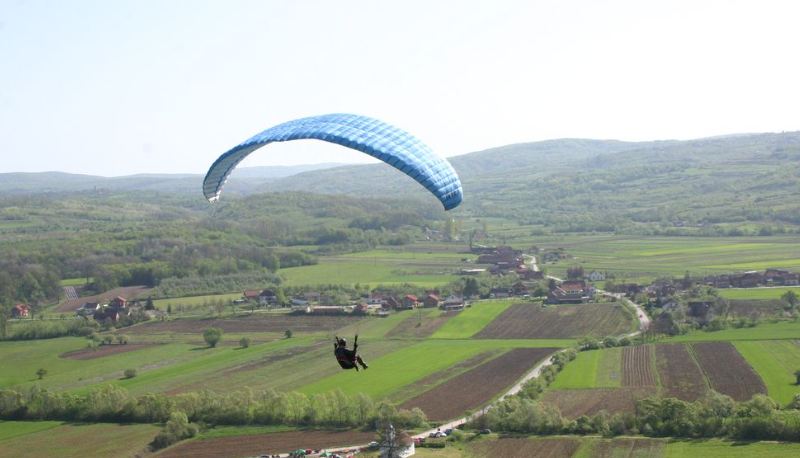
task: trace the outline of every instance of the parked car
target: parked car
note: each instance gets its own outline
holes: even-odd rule
[[[481,431],[480,429],[480,434],[491,434],[491,430],[489,429],[482,429]]]
[[[448,436],[452,434],[453,430],[454,429],[449,428],[447,429],[445,429],[444,434]]]

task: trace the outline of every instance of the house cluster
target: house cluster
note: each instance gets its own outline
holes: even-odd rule
[[[476,262],[479,264],[489,264],[488,272],[499,275],[512,272],[517,273],[522,279],[536,279],[543,278],[543,273],[539,271],[534,271],[528,268],[523,257],[522,251],[508,246],[500,246],[496,247],[478,247],[472,248],[471,253],[480,255]],[[478,274],[477,269],[470,269],[462,274],[473,275]]]
[[[444,310],[462,310],[466,305],[466,301],[461,297],[457,295],[451,295],[445,298],[440,297],[439,291],[435,290],[426,290],[424,297],[420,298],[412,294],[407,294],[398,300],[394,297],[378,291],[371,293],[363,302],[374,305],[379,305],[382,311],[397,310],[404,310],[420,308],[440,308]]]
[[[583,280],[576,279],[574,280],[566,280],[556,286],[548,293],[548,297],[545,303],[552,304],[578,304],[587,302],[593,298],[597,290],[594,285]]]
[[[693,321],[699,324],[705,324],[712,320],[716,315],[713,307],[715,303],[708,301],[690,301],[686,303],[685,309],[679,300],[670,300],[662,305],[662,315],[675,312],[684,308],[686,319],[689,321]]]
[[[30,306],[23,304],[17,304],[12,308],[11,313],[12,318],[16,318],[19,319],[29,317],[31,310]]]
[[[800,285],[800,274],[776,269],[768,269],[763,273],[752,271],[736,274],[709,276],[703,278],[707,285],[717,288],[749,288],[763,286],[796,286]]]
[[[530,286],[520,281],[509,287],[492,287],[489,292],[489,298],[503,298],[517,297],[530,298]]]
[[[429,289],[421,299],[413,294],[407,294],[399,299],[381,291],[375,291],[355,301],[351,301],[347,304],[336,304],[334,296],[313,292],[307,292],[293,296],[289,299],[288,304],[292,311],[313,314],[338,314],[356,311],[362,313],[373,311],[408,310],[422,307],[431,308],[437,307],[447,310],[459,310],[465,307],[466,301],[458,295],[451,295],[443,299],[439,298],[439,291]],[[260,291],[253,290],[244,292],[243,299],[252,300],[263,306],[275,306],[280,305],[276,293],[272,290],[267,289]]]
[[[114,323],[119,322],[120,318],[125,316],[129,316],[136,310],[141,308],[138,301],[130,302],[120,296],[118,296],[110,300],[108,304],[102,304],[98,302],[88,302],[83,304],[77,309],[76,314],[87,318],[91,318],[97,321],[102,321],[109,320]]]

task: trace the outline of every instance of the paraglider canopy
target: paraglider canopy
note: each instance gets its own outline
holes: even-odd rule
[[[368,154],[394,167],[417,181],[441,201],[447,211],[461,204],[463,192],[459,177],[449,162],[433,153],[430,148],[408,132],[373,118],[351,114],[329,114],[293,120],[270,128],[241,143],[219,157],[210,168],[204,180],[203,189],[205,197],[211,202],[217,201],[230,174],[241,161],[257,149],[270,143],[306,139],[315,139],[337,144]]]

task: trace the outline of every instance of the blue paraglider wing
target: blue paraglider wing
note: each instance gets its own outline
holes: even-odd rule
[[[394,167],[417,181],[439,199],[447,211],[461,204],[463,191],[458,175],[448,161],[434,154],[430,148],[406,131],[369,117],[350,114],[329,114],[290,121],[267,129],[233,148],[218,158],[208,171],[203,184],[204,195],[210,202],[217,201],[229,175],[242,160],[257,149],[270,143],[304,139],[315,139],[337,144],[368,154]]]

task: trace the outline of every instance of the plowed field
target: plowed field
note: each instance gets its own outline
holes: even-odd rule
[[[619,335],[630,331],[632,318],[619,304],[591,304],[542,307],[531,304],[516,304],[506,310],[475,335],[475,338],[492,339],[562,339],[589,336],[599,336]]]
[[[604,409],[608,414],[621,413],[634,413],[637,400],[656,395],[657,391],[653,386],[649,388],[621,388],[569,389],[548,391],[543,398],[543,401],[559,408],[563,415],[568,418],[574,419],[582,415],[591,416]]]
[[[708,342],[692,344],[692,348],[696,356],[702,370],[710,382],[712,389],[720,393],[730,396],[737,401],[748,401],[755,393],[767,394],[766,386],[761,378],[730,342]]]
[[[623,386],[628,387],[654,387],[657,385],[653,369],[652,346],[640,346],[624,347],[622,352]]]
[[[76,310],[85,303],[90,302],[97,302],[104,303],[117,296],[120,296],[128,300],[144,294],[151,289],[145,286],[130,286],[128,287],[124,287],[116,288],[101,294],[93,296],[89,296],[76,299],[68,300],[58,305],[54,310],[56,312],[71,312]]]
[[[657,367],[661,383],[664,389],[663,397],[670,397],[692,402],[705,395],[708,390],[707,383],[700,369],[684,344],[679,343],[655,345],[656,353]]]
[[[266,332],[283,333],[286,329],[290,329],[294,332],[308,333],[328,331],[333,331],[349,325],[363,318],[342,316],[287,315],[258,314],[240,317],[209,319],[181,319],[170,321],[149,322],[125,329],[125,334],[161,334],[182,333],[197,334],[210,327],[218,327],[226,333],[241,332]]]
[[[451,318],[460,313],[459,311],[451,311],[440,314],[440,316],[433,318],[425,316],[420,322],[419,318],[415,315],[410,316],[386,335],[390,338],[394,337],[409,338],[424,338],[429,336],[435,332]]]
[[[157,454],[157,458],[235,458],[268,454],[286,453],[302,448],[318,449],[365,444],[376,439],[375,432],[349,431],[340,432],[330,431],[296,431],[281,433],[246,435],[204,439],[198,439],[182,443]]]
[[[580,444],[578,440],[570,438],[538,439],[514,438],[503,438],[495,441],[484,441],[470,447],[470,450],[474,456],[482,458],[570,458],[577,450]]]
[[[603,440],[597,441],[591,445],[591,452],[590,456],[593,458],[659,458],[663,456],[666,448],[666,442],[662,440],[646,439],[615,439],[613,440]]]
[[[399,408],[408,409],[419,407],[425,412],[429,420],[438,421],[456,418],[468,411],[478,408],[512,385],[538,362],[555,351],[555,348],[517,348],[461,374],[402,404]]]
[[[152,344],[129,344],[123,345],[116,344],[112,345],[103,345],[93,348],[88,348],[66,352],[59,356],[62,358],[77,360],[88,360],[142,349],[152,347]]]

